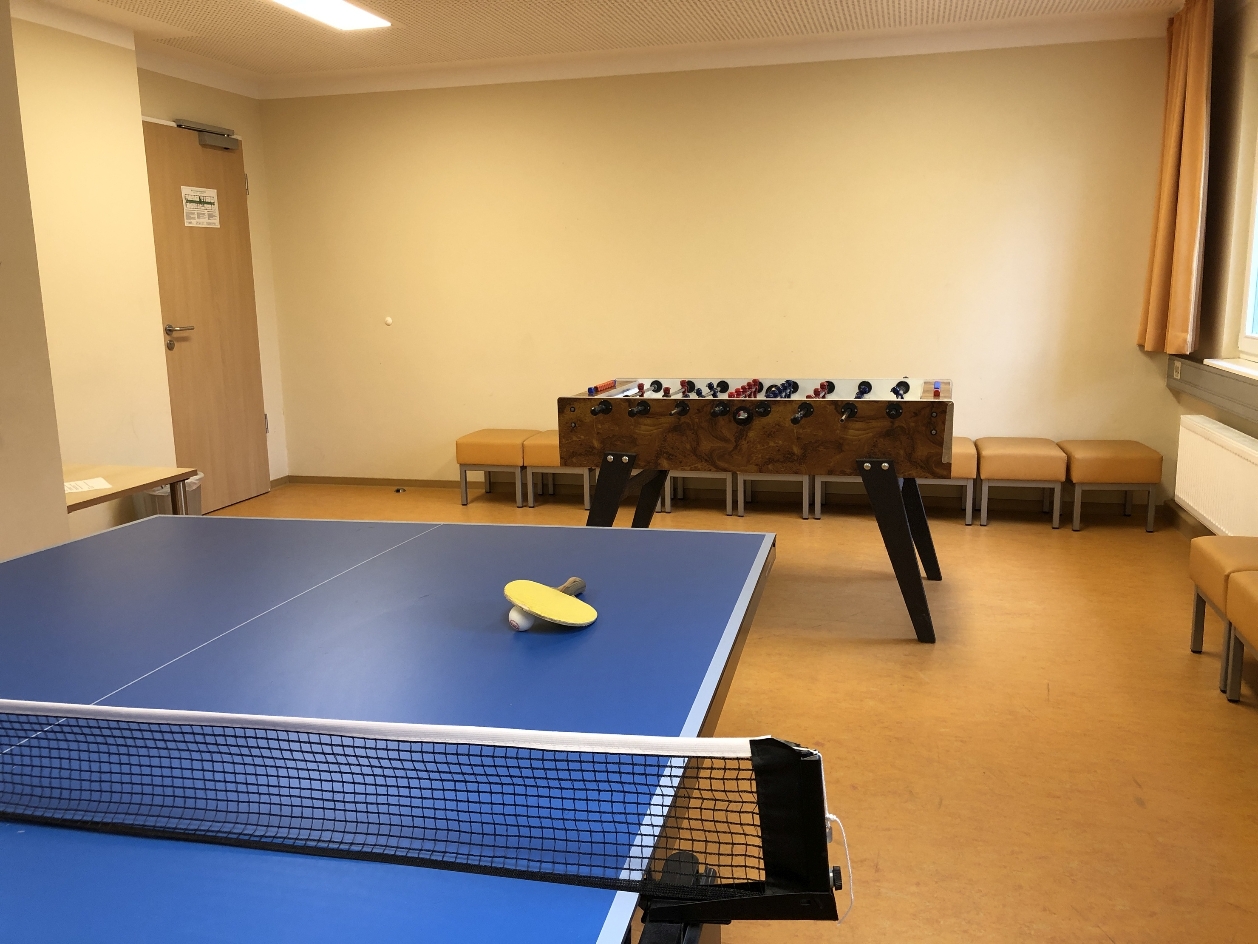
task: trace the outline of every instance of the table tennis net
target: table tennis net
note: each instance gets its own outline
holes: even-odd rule
[[[0,701],[0,818],[139,835],[376,860],[671,896],[695,901],[762,894],[765,887],[764,822],[765,770],[757,776],[752,740],[647,738],[410,725],[371,724]]]

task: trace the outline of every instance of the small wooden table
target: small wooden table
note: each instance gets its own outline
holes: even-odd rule
[[[83,491],[68,491],[65,496],[68,513],[167,484],[171,485],[171,504],[173,514],[187,514],[186,491],[186,480],[198,473],[195,468],[143,467],[113,465],[63,464],[63,478],[66,483],[102,479],[108,482],[108,488],[101,487]]]

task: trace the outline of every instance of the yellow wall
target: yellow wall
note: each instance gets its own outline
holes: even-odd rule
[[[265,405],[269,421],[268,447],[271,478],[288,475],[288,464],[271,250],[271,236],[268,200],[268,179],[260,101],[145,70],[138,70],[140,105],[145,116],[169,121],[186,118],[233,129],[243,141],[245,166],[249,181],[249,216]]]
[[[555,427],[555,397],[615,375],[923,375],[955,378],[961,434],[1138,438],[1174,456],[1179,410],[1164,384],[1165,358],[1141,354],[1134,342],[1148,251],[1160,136],[1165,47],[1158,39],[898,58],[262,102],[271,178],[274,248],[291,472],[306,475],[453,478],[453,438],[481,426]]]
[[[173,466],[175,458],[134,54],[131,50],[16,19],[13,23],[19,91],[61,451],[66,462]],[[132,518],[130,500],[75,513],[71,526],[78,534]]]
[[[63,541],[68,535],[52,383],[42,309],[39,270],[32,217],[7,0],[0,0],[0,561]]]

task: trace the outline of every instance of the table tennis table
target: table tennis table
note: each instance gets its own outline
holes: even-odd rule
[[[775,553],[772,534],[567,527],[157,516],[0,564],[0,699],[372,721],[674,736],[711,735]],[[632,893],[391,864],[0,821],[0,939],[29,942],[266,941],[534,941],[621,944],[637,899]],[[575,574],[583,577],[599,617],[588,629],[511,632],[502,587],[518,577],[556,585]]]

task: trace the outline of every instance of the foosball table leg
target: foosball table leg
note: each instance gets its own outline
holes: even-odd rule
[[[918,640],[925,643],[934,643],[936,639],[928,603],[918,563],[918,556],[904,494],[892,462],[870,458],[859,463],[861,477],[875,514],[884,543]],[[912,479],[914,492],[921,501],[916,489],[916,482]],[[922,510],[923,524],[926,518]]]
[[[634,472],[637,454],[608,452],[604,454],[586,522],[586,526],[607,527],[613,526],[622,499],[627,492],[638,489],[639,495],[632,524],[636,528],[646,528],[650,526],[663,489],[668,479],[668,471],[651,469]]]
[[[633,473],[636,455],[632,453],[609,453],[604,454],[599,471],[586,522],[587,526],[611,527],[614,523],[619,507]]]
[[[924,504],[915,478],[904,478],[901,490],[910,530],[927,579],[935,581],[942,580],[942,575],[925,511]]]

